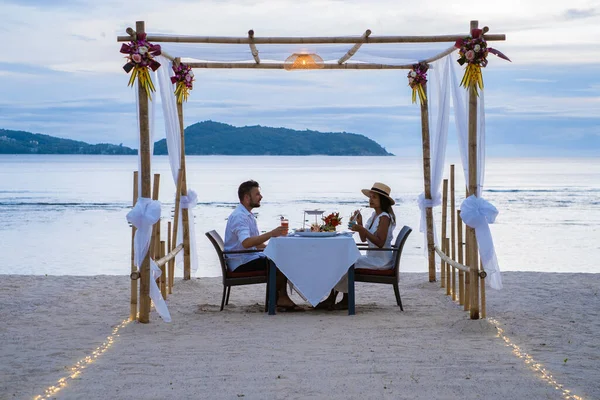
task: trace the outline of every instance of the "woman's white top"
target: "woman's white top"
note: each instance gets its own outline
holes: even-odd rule
[[[361,256],[355,263],[355,268],[377,269],[375,270],[389,269],[393,268],[393,259],[394,253],[390,251],[371,251],[367,250],[366,254]],[[385,243],[383,247],[390,248],[393,240],[393,233],[395,226],[390,216],[387,212],[383,212],[378,215],[377,216],[374,211],[373,213],[364,226],[370,233],[375,234],[378,228],[381,217],[386,217],[390,218],[390,222]],[[369,240],[367,239],[369,248],[377,248],[377,246]]]

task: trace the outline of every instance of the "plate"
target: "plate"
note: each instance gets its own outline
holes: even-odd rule
[[[294,236],[309,237],[331,237],[336,236],[337,232],[317,232],[303,231],[302,231],[295,232]]]

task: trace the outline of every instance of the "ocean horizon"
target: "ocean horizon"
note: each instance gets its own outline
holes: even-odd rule
[[[130,269],[131,230],[125,218],[132,204],[133,171],[137,168],[137,156],[57,155],[0,155],[0,213],[3,223],[0,227],[0,246],[6,261],[0,267],[0,274],[53,275],[127,275]],[[289,219],[291,229],[303,226],[303,210],[320,208],[327,213],[337,211],[347,220],[353,210],[361,207],[368,216],[366,197],[359,191],[378,181],[388,184],[397,203],[394,209],[398,219],[396,231],[406,224],[414,229],[404,249],[401,270],[405,272],[427,272],[419,229],[420,216],[416,198],[423,190],[421,157],[293,156],[186,156],[188,187],[198,193],[198,205],[194,210],[200,270],[194,276],[220,276],[220,269],[214,250],[203,233],[214,228],[223,235],[227,216],[237,204],[237,187],[243,180],[254,179],[260,183],[264,199],[257,213],[260,230],[269,230],[276,226],[281,214]],[[546,157],[488,157],[483,196],[500,210],[497,220],[491,227],[501,271],[572,272],[600,273],[596,260],[600,257],[600,246],[596,240],[600,230],[600,158]],[[160,173],[161,226],[164,233],[173,210],[175,187],[166,156],[153,156],[153,173]],[[465,187],[459,158],[449,156],[444,176],[449,178],[449,164],[455,163],[457,188]],[[440,207],[435,208],[436,224],[440,233]],[[464,197],[456,191],[457,208]]]

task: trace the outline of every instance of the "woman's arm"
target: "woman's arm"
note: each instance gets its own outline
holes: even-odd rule
[[[390,218],[386,216],[382,216],[379,220],[378,228],[374,234],[368,231],[365,227],[361,226],[358,228],[361,239],[363,242],[367,239],[380,248],[384,247],[386,241],[389,228],[390,224]]]

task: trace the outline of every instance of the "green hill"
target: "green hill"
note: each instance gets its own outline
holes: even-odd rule
[[[117,155],[126,155],[137,154],[137,150],[120,145],[106,144],[97,144],[93,145],[80,141],[59,138],[41,134],[37,134],[21,131],[16,131],[0,129],[0,154],[94,154]]]
[[[263,127],[259,125],[239,127],[212,121],[205,121],[188,126],[185,130],[185,149],[187,155],[320,155],[343,156],[383,156],[392,155],[377,143],[363,135],[343,132],[320,132],[308,130],[301,131],[284,128]],[[166,140],[164,139],[155,143],[154,153],[162,155],[167,154]]]
[[[343,132],[320,132],[309,130],[300,131],[291,129],[254,126],[239,127],[212,121],[205,121],[188,126],[185,130],[185,147],[187,155],[320,155],[343,156],[383,156],[392,155],[377,143],[363,135]],[[130,155],[137,154],[137,150],[120,145],[108,144],[93,144],[41,134],[0,129],[0,154],[85,154]],[[167,155],[166,138],[155,143],[154,155]]]

